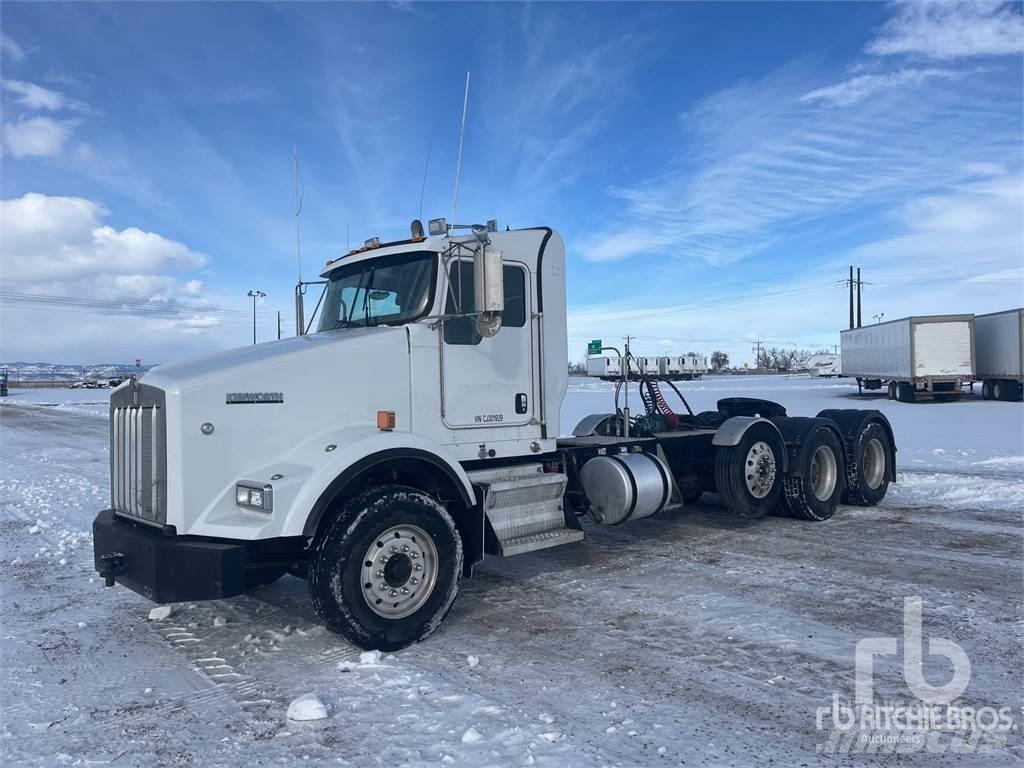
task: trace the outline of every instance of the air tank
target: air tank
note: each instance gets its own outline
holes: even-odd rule
[[[587,461],[580,470],[580,481],[590,503],[588,512],[595,521],[604,525],[615,525],[626,521],[649,517],[661,511],[668,503],[671,493],[671,477],[669,468],[660,458],[652,454],[637,452],[598,456]]]

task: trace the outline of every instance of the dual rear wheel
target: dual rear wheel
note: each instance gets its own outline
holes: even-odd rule
[[[850,445],[845,447],[832,422],[818,421],[807,432],[800,435],[786,470],[784,452],[787,448],[778,430],[770,423],[756,423],[749,427],[737,445],[718,448],[715,464],[716,487],[723,503],[730,509],[747,518],[760,518],[779,509],[791,516],[814,521],[829,520],[841,502],[866,506],[877,504],[887,493],[894,452],[887,432],[878,421],[870,421],[861,427]]]

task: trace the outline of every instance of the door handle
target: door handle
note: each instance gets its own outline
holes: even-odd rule
[[[526,393],[517,393],[515,397],[515,410],[517,414],[526,414],[528,410],[528,401]]]

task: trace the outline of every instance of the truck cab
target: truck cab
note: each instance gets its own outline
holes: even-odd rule
[[[842,495],[875,503],[894,474],[894,448],[888,423],[877,412],[855,411],[790,424],[780,406],[764,401],[729,404],[716,413],[669,419],[671,432],[658,432],[653,414],[640,423],[622,409],[585,418],[572,437],[559,440],[560,410],[568,383],[564,243],[549,227],[499,231],[494,224],[457,229],[440,220],[427,238],[416,221],[410,239],[381,245],[376,239],[325,265],[316,332],[157,367],[117,387],[110,399],[111,504],[94,521],[95,564],[109,587],[118,582],[159,603],[232,597],[291,573],[307,580],[314,609],[329,628],[363,647],[393,650],[429,635],[452,606],[461,580],[488,554],[509,556],[582,540],[581,515],[607,525],[650,516],[711,489],[742,514],[761,517],[787,498],[810,519],[827,519]],[[872,424],[874,475],[849,467]],[[824,491],[804,494],[803,478],[831,478]],[[830,458],[815,472],[810,453],[824,445]],[[657,388],[657,370],[642,373],[641,387]]]

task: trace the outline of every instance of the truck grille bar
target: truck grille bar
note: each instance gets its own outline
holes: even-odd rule
[[[127,393],[132,404],[121,404],[114,400],[126,399],[119,390],[111,399],[110,428],[111,492],[112,507],[116,513],[161,525],[166,523],[166,458],[165,413],[159,402],[145,402],[150,398],[139,397],[141,387],[135,383]]]

